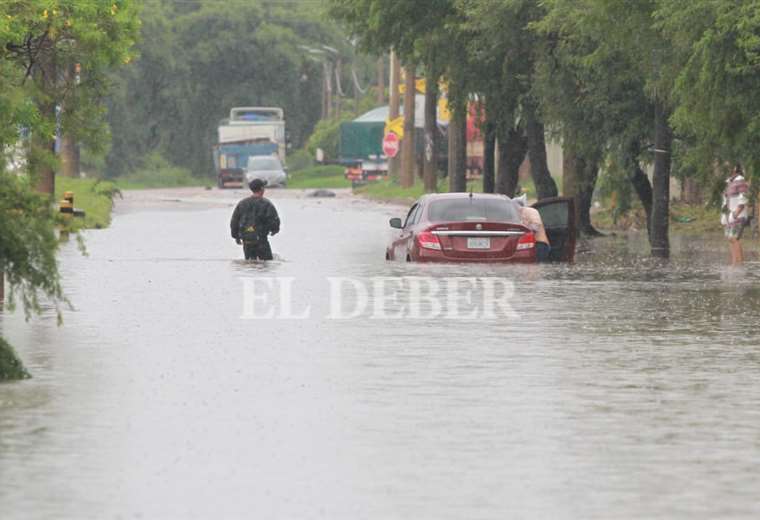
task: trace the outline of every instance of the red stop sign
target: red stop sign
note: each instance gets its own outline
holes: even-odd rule
[[[382,145],[383,151],[387,157],[393,158],[396,157],[399,152],[400,148],[400,141],[397,135],[392,132],[390,132],[384,137]]]

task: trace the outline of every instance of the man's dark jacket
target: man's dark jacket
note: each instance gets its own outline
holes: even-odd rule
[[[230,222],[232,239],[240,240],[244,239],[244,231],[251,226],[255,228],[260,241],[266,242],[268,235],[278,233],[280,229],[280,220],[277,212],[273,204],[267,199],[263,197],[249,197],[239,202],[234,211]]]

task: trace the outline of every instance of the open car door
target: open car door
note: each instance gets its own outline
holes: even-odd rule
[[[550,261],[555,262],[573,262],[575,254],[577,230],[575,207],[575,202],[573,198],[563,197],[556,197],[540,200],[532,206],[540,213],[551,246]]]

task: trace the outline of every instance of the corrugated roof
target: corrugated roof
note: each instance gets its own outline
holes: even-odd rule
[[[354,122],[367,123],[384,123],[387,121],[389,113],[389,106],[386,105],[373,109],[353,120]],[[415,115],[415,126],[418,128],[424,128],[424,117],[425,95],[416,94]],[[403,102],[400,111],[400,115],[403,115]],[[439,125],[445,125],[447,124],[438,120]]]

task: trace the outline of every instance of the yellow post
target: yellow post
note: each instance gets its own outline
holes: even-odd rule
[[[73,203],[68,200],[63,199],[59,203],[59,211],[67,220],[73,216],[74,208]]]

